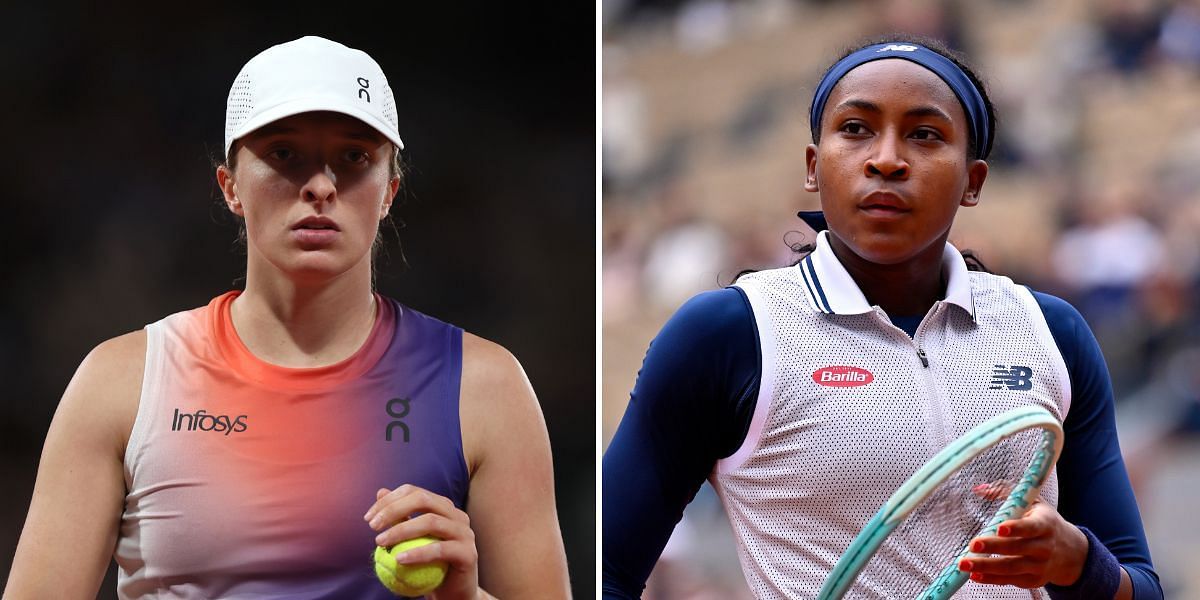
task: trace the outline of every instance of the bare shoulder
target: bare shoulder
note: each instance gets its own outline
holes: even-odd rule
[[[480,585],[499,598],[570,598],[565,554],[558,523],[554,490],[552,450],[542,412],[530,383],[518,361],[503,346],[464,333],[462,388],[460,406],[463,429],[463,446],[471,473],[470,494],[467,508],[479,555]]]
[[[523,369],[517,359],[503,346],[470,333],[463,332],[463,376],[464,392],[468,385],[477,389],[500,385],[529,385]]]
[[[144,372],[147,341],[146,331],[142,329],[109,339],[96,346],[83,360],[75,376],[75,380],[84,380],[90,382],[106,382],[98,391],[111,391],[123,396],[131,392],[135,399],[140,393],[141,383]]]
[[[84,358],[64,392],[46,436],[30,506],[10,574],[6,597],[38,598],[51,597],[83,598],[95,596],[114,551],[125,491],[122,464],[127,441],[137,411],[146,344],[144,330],[112,338],[98,345]],[[72,569],[53,571],[61,563],[62,540],[71,540]],[[55,577],[47,577],[46,572],[56,572]]]
[[[123,451],[135,418],[140,397],[145,364],[147,333],[142,329],[109,339],[96,346],[83,360],[63,395],[58,411],[62,418],[81,419],[104,425],[107,431],[116,435],[115,440]]]
[[[146,329],[140,329],[107,340],[96,346],[85,358],[81,366],[86,365],[92,369],[110,370],[114,374],[118,374],[132,367],[142,370],[144,366],[144,361],[147,342]]]
[[[518,360],[503,346],[464,331],[463,338],[460,414],[462,419],[464,449],[472,473],[481,461],[490,443],[502,437],[540,432],[544,436],[545,426],[541,410],[531,384]]]

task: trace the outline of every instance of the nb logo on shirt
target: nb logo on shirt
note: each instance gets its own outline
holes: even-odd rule
[[[242,415],[232,418],[228,415],[221,415],[209,414],[203,408],[193,413],[183,413],[176,407],[173,415],[171,431],[194,431],[199,430],[220,432],[227,436],[235,432],[244,432],[247,428],[246,420],[249,415]]]
[[[1016,391],[1030,390],[1032,387],[1032,371],[1029,367],[1023,366],[1016,366],[994,365],[991,383],[989,389],[1006,389]]]
[[[408,426],[402,419],[406,417],[410,410],[410,399],[406,398],[395,398],[388,401],[386,408],[387,414],[393,419],[387,425],[385,431],[385,441],[389,442],[393,440],[394,431],[398,431],[402,434],[404,443],[409,442],[410,436],[410,431]]]

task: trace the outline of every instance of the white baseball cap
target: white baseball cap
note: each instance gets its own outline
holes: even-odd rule
[[[366,53],[320,37],[307,36],[296,40],[270,47],[249,60],[241,69],[230,90],[227,102],[224,148],[227,160],[233,141],[252,131],[277,120],[309,111],[333,111],[356,118],[376,129],[400,149],[404,147],[398,132],[398,123],[392,91],[380,66]]]

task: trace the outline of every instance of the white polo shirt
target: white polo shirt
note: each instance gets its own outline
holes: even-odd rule
[[[749,432],[738,452],[718,462],[710,480],[721,496],[736,534],[743,569],[756,598],[801,598],[817,589],[862,527],[899,485],[945,445],[990,417],[1017,406],[1040,405],[1064,421],[1071,401],[1069,373],[1044,317],[1031,292],[1005,277],[968,271],[960,253],[947,243],[942,262],[947,281],[946,298],[935,303],[911,338],[877,306],[871,306],[829,246],[827,231],[820,233],[815,251],[796,266],[748,274],[736,281],[749,300],[757,326],[762,358],[759,394]],[[882,564],[874,562],[866,568],[848,597],[897,598],[885,584],[887,570],[915,569],[932,578],[943,565]],[[956,598],[1046,598],[1045,591],[967,583]],[[916,534],[897,531],[890,542],[900,549],[920,545]],[[1057,506],[1058,479],[1053,473],[1041,491],[1045,500]]]

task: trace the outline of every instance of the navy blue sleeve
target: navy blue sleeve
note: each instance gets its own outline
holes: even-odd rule
[[[683,512],[720,458],[731,455],[741,446],[753,415],[761,373],[757,332],[749,302],[737,287],[702,293],[689,301],[669,320],[650,345],[621,422],[603,458],[602,586],[604,599],[639,598],[650,573]]]
[[[1120,451],[1116,428],[1113,394],[1108,370],[1099,346],[1082,316],[1068,303],[1052,295],[1032,292],[1047,320],[1053,337],[1064,359],[1070,375],[1071,403],[1064,423],[1065,445],[1056,467],[1060,484],[1059,512],[1067,521],[1091,532],[1116,559],[1129,575],[1134,589],[1134,596],[1140,600],[1163,598],[1163,590],[1154,570],[1136,502]],[[1082,597],[1072,593],[1078,585],[1067,588],[1046,587],[1056,599]]]

